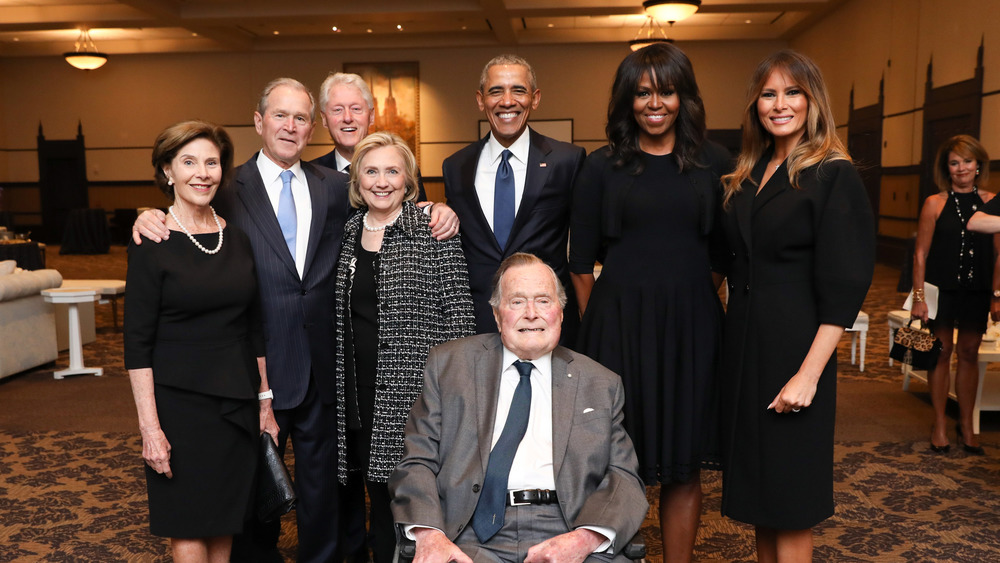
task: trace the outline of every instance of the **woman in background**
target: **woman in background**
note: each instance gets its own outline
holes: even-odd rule
[[[996,290],[1000,277],[995,280],[994,272],[1000,265],[994,246],[994,236],[967,231],[966,224],[976,211],[993,198],[993,194],[985,190],[989,176],[989,157],[983,146],[972,136],[958,134],[944,142],[935,156],[934,178],[940,192],[927,198],[920,213],[913,265],[913,304],[911,316],[927,323],[929,319],[924,290],[924,281],[939,287],[937,316],[930,321],[933,333],[942,343],[942,350],[936,367],[928,373],[934,420],[931,431],[930,448],[935,453],[949,452],[946,410],[951,375],[950,370],[952,350],[957,354],[956,392],[960,418],[956,428],[963,450],[978,455],[985,453],[973,431],[972,417],[978,385],[978,353],[990,311],[996,318],[1000,311],[1000,290]],[[952,334],[958,329],[957,345]]]
[[[713,234],[721,231],[717,218],[721,203],[720,177],[728,165],[729,155],[722,147],[707,141],[704,108],[691,63],[681,50],[669,44],[657,44],[629,54],[617,69],[608,110],[607,133],[609,144],[589,155],[577,181],[572,212],[570,266],[583,319],[577,349],[622,376],[626,392],[625,425],[636,447],[642,479],[661,486],[659,512],[666,561],[690,561],[699,524],[702,495],[699,470],[706,461],[717,461],[716,373],[723,314],[712,266],[721,259],[722,244],[713,246]],[[600,277],[595,283],[594,264],[599,259],[604,263]]]
[[[200,121],[188,121],[166,128],[155,141],[152,158],[157,186],[173,201],[165,224],[170,230],[183,232],[158,244],[130,245],[128,252],[128,291],[124,329],[124,354],[136,404],[146,466],[150,529],[154,535],[170,537],[174,562],[229,562],[232,535],[242,530],[245,518],[251,515],[259,433],[277,434],[270,412],[270,399],[263,399],[258,407],[258,393],[268,391],[264,359],[264,347],[253,257],[248,238],[217,216],[210,202],[231,171],[234,146],[224,128]]]
[[[810,561],[812,556],[812,527],[833,514],[833,447],[836,398],[836,347],[845,328],[852,326],[870,285],[874,268],[874,221],[867,192],[835,130],[835,124],[821,72],[809,58],[791,51],[780,51],[761,62],[751,78],[743,120],[743,141],[735,172],[724,177],[727,237],[733,254],[729,274],[730,299],[727,308],[721,377],[724,460],[722,514],[755,525],[758,561]]]
[[[363,510],[362,478],[370,500],[369,539],[374,563],[391,563],[397,545],[387,486],[388,476],[402,456],[405,420],[422,387],[424,366],[431,346],[474,333],[474,317],[467,269],[459,236],[440,242],[431,235],[428,216],[413,204],[418,195],[416,158],[402,139],[392,133],[380,132],[369,135],[356,146],[350,169],[349,200],[358,211],[347,221],[336,276],[336,321],[339,340],[336,368],[339,404],[338,414],[339,478],[344,485],[350,482]]]

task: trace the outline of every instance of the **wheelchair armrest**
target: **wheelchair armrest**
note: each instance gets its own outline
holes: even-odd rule
[[[622,553],[625,557],[631,560],[637,561],[645,558],[646,554],[646,544],[641,530],[640,529],[624,547]]]
[[[415,552],[416,548],[415,541],[401,535],[399,538],[397,548],[397,556],[396,563],[412,563],[415,556]]]

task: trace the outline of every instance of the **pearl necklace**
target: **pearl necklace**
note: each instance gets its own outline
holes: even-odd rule
[[[214,249],[210,250],[201,245],[197,240],[180,221],[172,206],[170,206],[168,210],[170,214],[181,229],[198,249],[207,254],[212,255],[216,254],[221,250],[223,243],[223,230],[218,217],[213,207],[209,206],[214,220],[218,228],[218,232],[219,238],[217,246]]]
[[[394,224],[397,219],[398,219],[402,212],[402,207],[394,217],[390,221],[383,225],[376,227],[370,226],[368,222],[369,213],[367,210],[363,217],[363,226],[366,231],[373,232],[378,232],[384,230],[388,227]]]

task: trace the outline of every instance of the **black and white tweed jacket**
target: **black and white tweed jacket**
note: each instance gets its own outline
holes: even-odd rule
[[[373,428],[367,480],[384,483],[402,456],[405,423],[410,409],[422,389],[424,365],[431,347],[456,338],[473,335],[475,327],[467,267],[459,236],[447,241],[438,241],[431,236],[428,217],[411,202],[405,202],[400,217],[385,230],[379,260],[377,282],[378,308],[378,354],[376,366],[376,393]],[[345,379],[345,354],[343,342],[350,320],[350,290],[353,279],[356,245],[361,232],[364,213],[359,211],[346,224],[336,275],[336,317],[337,351],[336,372],[338,403],[339,480],[343,484],[347,481]]]

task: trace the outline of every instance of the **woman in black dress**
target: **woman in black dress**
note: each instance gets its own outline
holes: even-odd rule
[[[583,320],[577,349],[620,375],[626,390],[625,425],[637,449],[641,477],[648,483],[660,483],[660,519],[667,561],[685,561],[691,558],[701,512],[700,467],[717,457],[716,364],[721,334],[722,308],[716,291],[722,276],[713,279],[714,262],[720,262],[724,244],[713,244],[721,202],[720,177],[728,165],[729,156],[723,148],[706,140],[704,108],[689,59],[677,47],[660,43],[629,54],[619,66],[612,89],[607,126],[608,144],[589,155],[578,178],[572,211],[570,266]],[[597,259],[604,265],[595,284],[594,266]]]
[[[821,73],[811,60],[793,51],[780,51],[761,62],[751,78],[743,121],[742,150],[733,173],[724,177],[727,236],[733,259],[728,274],[730,298],[727,308],[722,366],[723,514],[755,526],[758,561],[811,561],[812,527],[833,514],[833,445],[836,390],[836,347],[845,328],[852,326],[869,287],[874,269],[874,221],[866,190],[838,136]]]
[[[251,507],[259,433],[265,430],[275,437],[277,427],[264,428],[259,412],[270,405],[258,407],[258,392],[268,391],[264,365],[264,348],[253,259],[248,238],[216,215],[209,203],[232,169],[232,142],[222,127],[193,120],[164,129],[154,144],[153,159],[156,183],[172,201],[166,227],[188,235],[171,237],[159,244],[129,245],[128,290],[124,327],[125,359],[137,408],[143,446],[152,534],[171,538],[173,561],[223,563],[229,560],[232,535],[240,531]]]
[[[926,323],[929,319],[924,293],[924,281],[931,283],[940,289],[936,317],[931,321],[934,333],[943,345],[937,365],[929,374],[931,399],[935,417],[931,432],[930,449],[938,454],[950,451],[946,418],[952,350],[957,352],[957,369],[955,385],[960,417],[957,429],[964,451],[980,455],[984,453],[973,430],[972,416],[978,385],[978,352],[987,324],[987,313],[1000,314],[1000,290],[995,291],[994,271],[1000,264],[994,250],[994,236],[966,231],[966,223],[978,209],[993,198],[993,193],[983,190],[988,182],[990,159],[984,147],[975,139],[967,135],[958,135],[942,143],[935,158],[934,177],[940,192],[926,199],[920,214],[914,257],[913,275],[914,303],[910,315]],[[952,336],[958,328],[957,345]]]
[[[370,499],[369,542],[375,563],[391,563],[396,549],[395,532],[387,483],[389,475],[402,457],[405,421],[423,385],[423,372],[430,347],[474,333],[474,319],[468,272],[459,236],[442,242],[433,237],[428,223],[431,218],[413,204],[418,195],[416,158],[402,139],[390,132],[372,133],[356,146],[351,166],[351,179],[348,195],[357,212],[347,221],[336,273],[336,317],[338,340],[337,359],[339,478],[353,496],[350,509],[364,510],[364,489]]]

